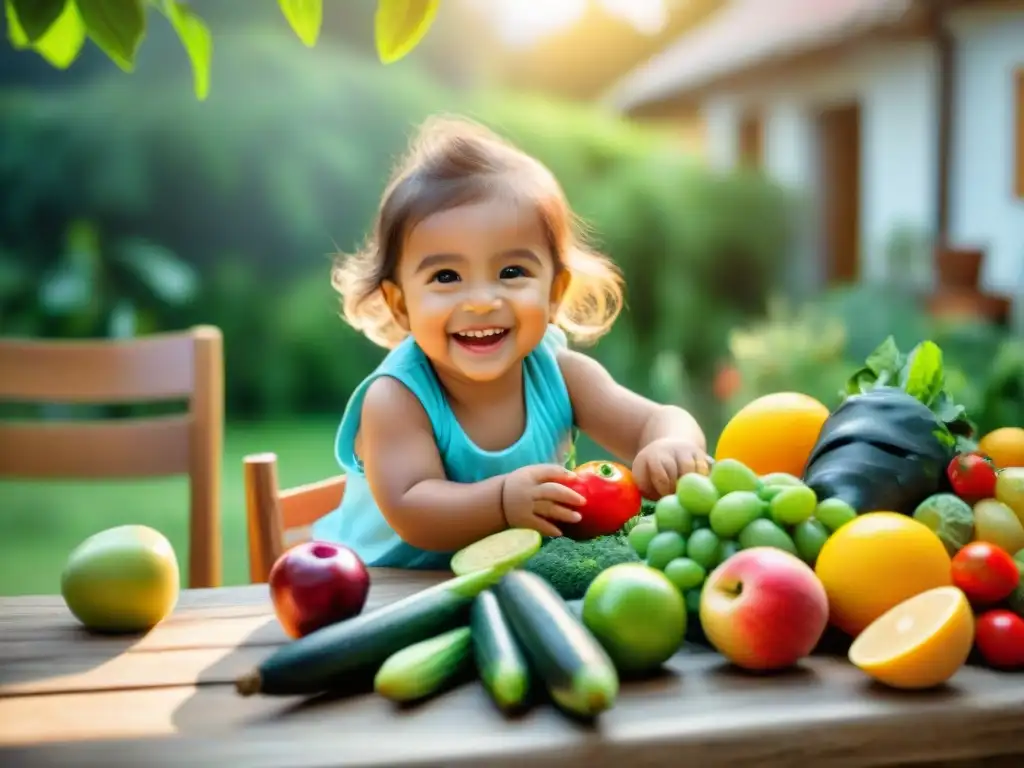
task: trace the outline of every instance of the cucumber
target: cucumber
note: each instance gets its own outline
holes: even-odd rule
[[[476,667],[484,686],[497,706],[505,712],[519,708],[525,703],[531,687],[531,673],[525,656],[493,592],[485,589],[476,599],[471,609],[471,622],[473,649]]]
[[[570,609],[549,583],[529,571],[515,570],[506,574],[494,588],[499,603],[524,651],[556,704],[567,712],[584,717],[593,716],[613,706],[619,690],[619,678],[612,661],[597,640],[572,613]]]
[[[578,620],[582,622],[583,602],[582,597],[581,599],[567,600],[566,604],[570,611]]]
[[[405,702],[419,700],[438,692],[471,668],[471,636],[469,626],[463,626],[406,647],[387,658],[378,670],[374,680],[374,688],[377,693],[392,701]]]
[[[326,627],[280,647],[255,668],[236,680],[236,690],[243,696],[259,693],[270,695],[304,695],[318,693],[368,680],[388,657],[410,645],[467,624],[472,601],[480,592],[496,583],[506,571],[502,568],[493,568],[450,579],[378,609]]]
[[[462,575],[491,567],[517,567],[528,560],[540,550],[542,539],[540,533],[531,529],[511,528],[488,536],[456,552],[450,562],[451,570],[457,575]]]

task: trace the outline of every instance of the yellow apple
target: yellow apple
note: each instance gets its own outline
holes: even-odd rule
[[[179,566],[172,546],[164,535],[150,527],[139,525],[124,525],[101,531],[83,541],[70,555],[61,578],[61,593],[71,613],[89,629],[100,632],[136,632],[150,629],[169,614],[176,604],[179,592]]]

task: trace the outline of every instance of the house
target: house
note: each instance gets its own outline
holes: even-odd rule
[[[722,10],[620,80],[605,98],[613,107],[639,118],[702,124],[706,160],[720,168],[749,164],[802,192],[809,204],[800,274],[809,291],[830,283],[893,277],[887,256],[898,233],[920,232],[930,271],[933,252],[942,286],[931,291],[933,308],[953,307],[1004,322],[1014,295],[1024,295],[1024,1],[1008,0],[732,0]],[[1018,315],[1024,314],[1024,301],[1016,301]]]

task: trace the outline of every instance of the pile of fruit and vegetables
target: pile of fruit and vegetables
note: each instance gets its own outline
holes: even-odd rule
[[[502,711],[521,709],[542,694],[574,716],[592,716],[613,706],[622,680],[656,671],[680,650],[686,638],[700,638],[737,666],[755,671],[791,668],[819,648],[827,630],[847,637],[847,659],[874,681],[901,689],[925,689],[943,684],[971,659],[998,670],[1024,670],[1024,429],[1008,426],[975,442],[974,427],[945,386],[941,349],[925,341],[904,355],[889,338],[850,377],[840,404],[832,409],[798,392],[766,395],[737,412],[723,431],[709,473],[684,475],[670,497],[643,501],[628,469],[610,461],[579,466],[577,488],[587,498],[582,521],[559,538],[543,540],[537,532],[513,529],[489,537],[454,555],[451,579],[378,610],[362,613],[369,580],[363,567],[343,546],[311,543],[301,556],[337,559],[346,585],[331,602],[319,594],[319,621],[303,617],[288,572],[300,566],[276,566],[270,584],[278,614],[294,639],[237,682],[241,694],[313,694],[362,682],[397,702],[424,698],[463,681],[478,679]]]

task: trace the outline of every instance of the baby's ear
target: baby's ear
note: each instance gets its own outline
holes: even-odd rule
[[[404,295],[400,287],[394,282],[390,280],[384,280],[381,285],[381,292],[394,320],[404,331],[409,332],[410,328]]]
[[[572,279],[572,275],[569,269],[563,267],[555,276],[553,280],[550,295],[550,312],[552,316],[556,315],[570,286]]]

